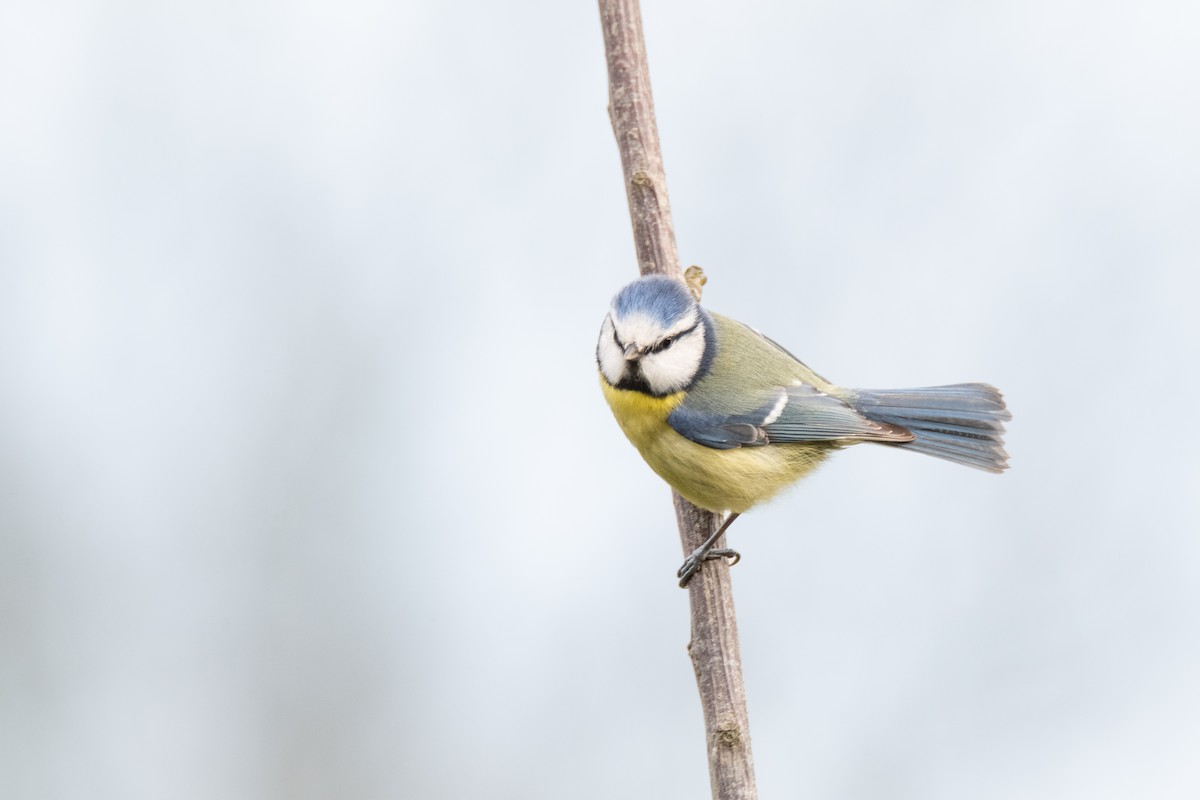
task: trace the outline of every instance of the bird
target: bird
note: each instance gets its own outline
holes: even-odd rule
[[[770,499],[811,472],[834,452],[857,443],[876,443],[925,454],[997,474],[1009,466],[1003,438],[1010,415],[1000,391],[986,383],[970,383],[907,389],[877,390],[842,388],[823,378],[779,344],[740,321],[707,310],[699,304],[699,284],[652,273],[619,289],[603,320],[595,353],[602,392],[621,430],[653,470],[691,504],[726,517],[716,532],[687,558],[676,574],[685,587],[706,561],[725,558],[732,564],[741,558],[735,550],[714,546],[737,517]]]

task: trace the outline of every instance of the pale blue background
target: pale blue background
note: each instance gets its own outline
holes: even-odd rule
[[[636,273],[616,150],[610,132],[599,16],[593,3],[16,3],[0,6],[0,790],[2,798],[490,798],[707,797],[708,774],[687,642],[687,600],[672,579],[681,556],[667,492],[621,437],[597,391],[591,348],[609,297]],[[1000,478],[904,453],[859,447],[733,530],[745,558],[734,572],[760,789],[764,798],[1070,799],[1200,797],[1200,464],[1191,430],[1200,389],[1196,274],[1200,245],[1200,13],[1193,2],[646,2],[645,21],[681,257],[708,269],[707,304],[760,327],[839,383],[883,387],[988,379],[1007,392],[1013,470]]]

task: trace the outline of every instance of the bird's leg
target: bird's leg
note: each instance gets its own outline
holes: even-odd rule
[[[680,579],[679,587],[686,587],[695,573],[699,571],[705,561],[723,558],[729,559],[730,567],[740,561],[740,554],[729,548],[714,549],[714,545],[734,520],[739,517],[739,513],[731,512],[715,533],[710,536],[703,544],[689,555],[676,574]]]

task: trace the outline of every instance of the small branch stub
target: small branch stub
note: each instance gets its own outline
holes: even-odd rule
[[[696,301],[700,302],[704,285],[707,283],[707,279],[702,268],[693,264],[684,271],[684,279],[691,293]]]

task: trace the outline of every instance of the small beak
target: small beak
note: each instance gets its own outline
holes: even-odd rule
[[[624,357],[626,361],[635,362],[639,360],[644,354],[645,350],[639,350],[636,345],[631,343],[627,345],[624,350]]]

